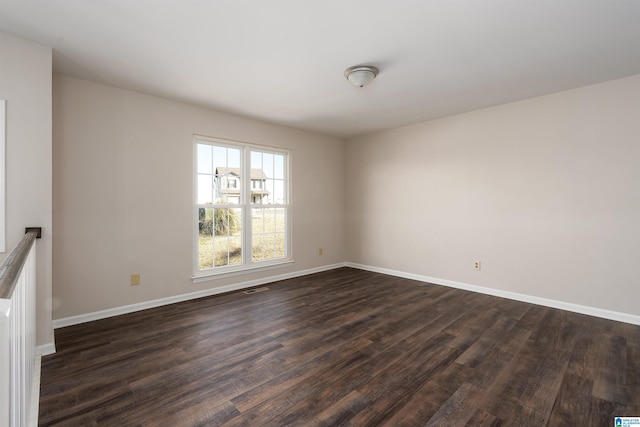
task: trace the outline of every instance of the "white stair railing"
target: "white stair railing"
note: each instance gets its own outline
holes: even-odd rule
[[[28,231],[26,235],[0,266],[0,427],[22,427],[27,425],[32,396],[39,396],[31,389],[35,366],[35,338],[36,318],[35,295],[36,278],[35,239],[40,236],[39,231]]]

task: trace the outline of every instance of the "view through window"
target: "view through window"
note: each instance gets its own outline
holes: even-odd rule
[[[195,210],[196,220],[195,255],[197,272],[217,272],[239,270],[290,260],[289,203],[289,151],[268,148],[249,144],[232,143],[225,141],[196,139],[196,197]]]

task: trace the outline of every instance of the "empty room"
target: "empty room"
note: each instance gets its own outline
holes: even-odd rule
[[[135,1],[2,0],[0,8],[0,426],[624,426],[640,424],[640,4],[634,0],[295,1],[291,0]]]

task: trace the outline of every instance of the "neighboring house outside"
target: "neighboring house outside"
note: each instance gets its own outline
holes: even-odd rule
[[[215,193],[217,199],[225,199],[228,204],[240,204],[240,195],[241,185],[240,168],[217,167],[215,173]],[[251,169],[250,175],[251,183],[251,203],[260,204],[269,204],[269,191],[266,190],[266,183],[267,177],[262,169]]]

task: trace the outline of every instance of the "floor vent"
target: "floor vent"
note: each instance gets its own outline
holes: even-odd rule
[[[243,293],[248,295],[251,294],[267,291],[270,289],[267,287],[261,287],[259,288],[255,288],[244,291]]]

